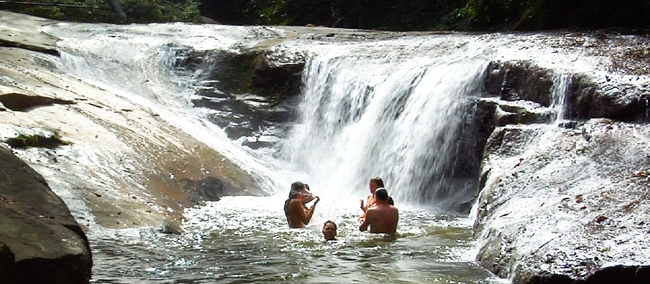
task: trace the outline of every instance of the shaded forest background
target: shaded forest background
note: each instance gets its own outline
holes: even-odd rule
[[[520,30],[623,28],[633,30],[650,30],[650,0],[439,0],[223,0],[117,0],[127,17],[119,17],[108,0],[23,0],[19,1],[0,1],[0,9],[69,21],[85,22],[138,23],[180,21],[189,22],[210,22],[208,18],[223,24],[246,25],[311,25],[344,28],[355,28],[400,31],[456,30],[463,31]]]

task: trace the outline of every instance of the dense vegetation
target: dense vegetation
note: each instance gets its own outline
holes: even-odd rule
[[[191,0],[121,0],[117,1],[127,17],[122,18],[116,12],[109,0],[17,0],[4,3],[0,3],[0,9],[2,9],[54,19],[70,21],[87,22],[130,23],[164,22],[175,21],[194,22],[200,19],[199,1]]]
[[[201,21],[201,14],[224,24],[265,25],[320,25],[332,27],[395,30],[536,30],[566,28],[609,28],[650,29],[650,0],[431,0],[227,0],[118,0],[127,18],[119,18],[109,5],[110,0],[41,0],[40,2],[58,4],[60,6],[45,6],[33,5],[38,0],[31,0],[30,4],[2,3],[0,8],[51,18],[76,21],[128,23],[132,22]],[[94,8],[64,7],[59,4],[84,6]]]
[[[270,0],[204,0],[201,7],[203,14],[223,23],[242,24],[321,25],[333,27],[394,30],[500,30],[504,29],[525,30],[535,30],[565,28],[608,28],[612,27],[633,28],[650,28],[650,0],[456,0]]]

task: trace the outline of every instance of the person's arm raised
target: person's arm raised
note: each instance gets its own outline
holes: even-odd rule
[[[362,199],[360,199],[361,206],[360,207],[363,212],[366,213],[371,204],[371,199],[372,195],[370,195],[367,197],[367,201],[364,205],[364,200]]]
[[[317,195],[315,198],[314,204],[311,207],[311,208],[307,210],[306,216],[304,217],[303,221],[305,225],[309,224],[310,221],[314,213],[316,204],[320,201],[320,199]]]

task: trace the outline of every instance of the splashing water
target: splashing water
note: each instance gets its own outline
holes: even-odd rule
[[[281,203],[284,199],[265,197],[226,197],[222,201],[208,204],[203,207],[188,210],[186,228],[188,233],[181,235],[161,235],[153,231],[139,230],[127,230],[109,231],[93,244],[96,261],[94,283],[216,283],[340,283],[345,282],[376,283],[380,281],[406,283],[496,283],[500,281],[474,263],[470,229],[464,220],[420,210],[406,211],[403,215],[402,232],[397,237],[359,233],[356,228],[358,212],[350,210],[337,217],[339,235],[336,241],[324,242],[320,231],[323,220],[319,218],[304,230],[287,229],[282,208],[268,205]]]

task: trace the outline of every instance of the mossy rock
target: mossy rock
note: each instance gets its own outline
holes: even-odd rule
[[[72,143],[62,140],[61,137],[56,133],[49,137],[44,136],[40,135],[26,135],[22,134],[16,137],[10,138],[5,141],[7,144],[13,148],[19,148],[21,149],[33,147],[46,148],[54,148],[65,145],[69,145]]]

